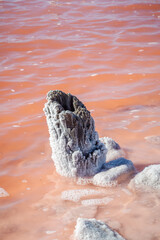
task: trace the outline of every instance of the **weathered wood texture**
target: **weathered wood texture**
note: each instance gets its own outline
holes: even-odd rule
[[[44,110],[47,120],[50,136],[50,143],[52,150],[52,158],[55,164],[56,169],[58,173],[64,176],[71,177],[77,177],[92,176],[101,170],[102,166],[105,162],[107,149],[103,143],[99,139],[98,134],[95,130],[95,126],[94,121],[90,113],[86,108],[82,102],[78,100],[78,98],[68,93],[68,94],[58,90],[50,91],[47,95],[47,102],[45,105]]]

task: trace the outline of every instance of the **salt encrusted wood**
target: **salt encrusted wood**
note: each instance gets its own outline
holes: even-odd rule
[[[82,102],[79,101],[78,98],[70,94],[65,94],[64,92],[57,90],[53,91],[49,91],[47,95],[47,102],[45,105],[44,110],[47,120],[50,136],[50,143],[52,150],[52,158],[55,164],[56,169],[58,173],[64,176],[71,177],[77,177],[92,176],[99,172],[105,162],[106,158],[106,154],[107,150],[104,144],[99,139],[98,134],[95,130],[94,120]]]

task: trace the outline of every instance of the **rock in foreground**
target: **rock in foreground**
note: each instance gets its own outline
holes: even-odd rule
[[[149,191],[152,190],[160,190],[160,164],[156,164],[158,165],[151,165],[147,167],[141,172],[136,175],[130,182],[129,184],[129,188],[137,190]]]
[[[107,225],[103,222],[95,219],[90,219],[78,218],[77,220],[77,224],[75,230],[75,239],[78,240],[126,240],[121,236],[115,231],[114,231]]]

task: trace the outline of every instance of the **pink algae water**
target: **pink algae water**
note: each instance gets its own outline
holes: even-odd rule
[[[147,165],[159,163],[160,151],[160,143],[149,136],[158,136],[160,132],[160,11],[160,2],[155,0],[121,0],[117,1],[101,0],[64,1],[40,0],[0,0],[0,56],[1,60],[0,71],[1,96],[0,101],[1,116],[0,121],[1,132],[0,151],[0,187],[6,190],[10,196],[0,197],[0,240],[71,240],[77,217],[95,218],[102,220],[128,240],[160,240],[160,198],[158,193],[136,193],[129,190],[126,183],[115,188],[101,188],[90,185],[78,185],[71,179],[67,179],[58,175],[55,170],[51,155],[48,130],[43,111],[46,94],[49,90],[57,89],[74,94],[87,106],[95,120],[96,128],[100,137],[108,136],[117,141],[127,154],[127,158],[132,160],[138,171],[143,170]],[[61,199],[62,192],[75,189],[92,189],[102,191],[102,194],[83,197],[77,202]],[[93,204],[86,206],[82,204],[82,200],[99,198],[106,197],[111,199],[108,203],[99,205]]]

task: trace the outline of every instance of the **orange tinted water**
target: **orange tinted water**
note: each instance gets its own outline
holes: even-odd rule
[[[51,157],[51,152],[48,139],[49,137],[48,130],[42,109],[45,102],[46,93],[50,90],[59,89],[77,96],[87,106],[95,120],[96,128],[100,136],[108,136],[113,138],[126,150],[128,159],[133,161],[139,171],[150,164],[159,163],[159,144],[146,142],[145,137],[160,134],[159,114],[160,94],[159,90],[160,82],[160,42],[160,6],[159,1],[145,1],[141,3],[137,0],[129,1],[125,0],[115,1],[102,0],[84,1],[49,1],[35,0],[31,1],[9,0],[0,0],[0,35],[1,61],[0,72],[1,96],[0,100],[1,106],[1,131],[0,154],[1,158],[0,171],[0,184],[11,196],[0,199],[0,240],[7,240],[57,240],[64,240],[69,239],[73,232],[77,217],[84,217],[100,219],[104,221],[123,235],[128,240],[155,240],[160,239],[160,204],[159,197],[155,194],[136,194],[127,190],[127,184],[116,188],[106,188],[101,197],[110,197],[114,199],[106,205],[82,207],[81,200],[77,203],[61,200],[61,193],[66,190],[91,188],[100,189],[94,186],[79,186],[70,179],[65,179],[56,173]],[[94,195],[82,199],[96,198]]]

